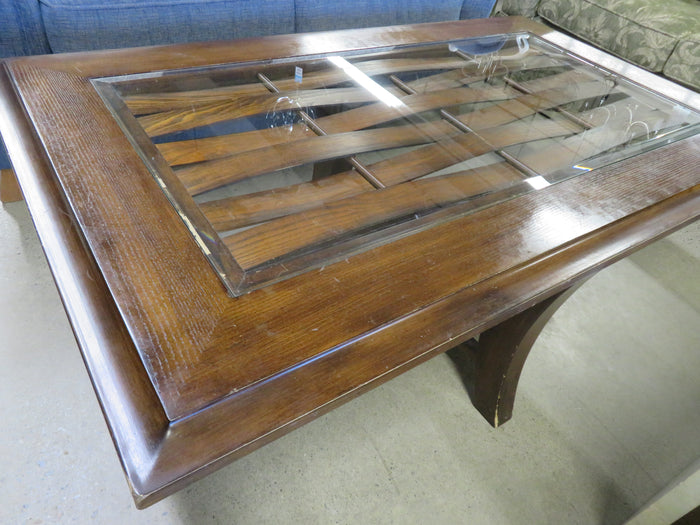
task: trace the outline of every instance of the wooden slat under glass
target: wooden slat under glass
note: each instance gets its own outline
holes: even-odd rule
[[[94,82],[233,296],[272,282],[340,260],[354,253],[522,194],[533,191],[696,132],[699,120],[697,113],[569,55],[532,35],[517,34],[337,55],[307,57],[103,79]]]

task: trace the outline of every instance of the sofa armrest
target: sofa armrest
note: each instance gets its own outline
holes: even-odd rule
[[[693,0],[639,0],[635,1],[605,0],[501,0],[498,10],[504,14],[535,17],[556,28],[655,73],[662,74],[695,90],[700,90],[700,54],[698,43],[700,39],[700,2]]]
[[[516,15],[525,16],[531,18],[535,17],[537,13],[537,7],[541,0],[502,0],[499,10],[503,13],[509,15]]]

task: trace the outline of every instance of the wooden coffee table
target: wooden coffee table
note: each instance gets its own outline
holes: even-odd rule
[[[0,82],[0,124],[12,161],[136,501],[141,508],[433,356],[479,335],[473,403],[494,426],[510,418],[518,376],[530,348],[546,319],[577,283],[618,259],[700,216],[699,96],[520,17],[271,37],[253,40],[22,58],[5,61]]]

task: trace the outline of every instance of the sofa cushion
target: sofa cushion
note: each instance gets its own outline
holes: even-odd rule
[[[576,36],[654,72],[661,72],[680,39],[692,33],[700,32],[700,3],[696,0],[653,0],[641,2],[637,0],[541,0],[537,12],[542,18]]]
[[[109,2],[102,0],[40,0],[42,15],[49,44],[53,52],[76,51],[197,41],[238,38],[273,34],[290,33],[294,31],[294,0],[159,0],[113,0]]]
[[[23,0],[2,0],[0,4],[0,58],[32,54],[42,54],[49,53],[50,49],[45,36],[38,2]]]
[[[666,76],[681,83],[685,84],[694,89],[700,92],[700,33],[696,33],[681,40],[676,47],[666,63],[664,67],[663,72]]]
[[[419,0],[356,0],[352,2],[325,2],[317,0],[296,0],[296,32],[302,32],[359,27],[367,27],[460,19],[463,0],[445,0],[438,2]]]
[[[492,13],[496,0],[464,0],[460,14],[460,19],[465,19],[488,18]]]

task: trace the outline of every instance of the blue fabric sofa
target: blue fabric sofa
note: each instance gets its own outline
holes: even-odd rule
[[[488,17],[496,0],[356,0],[349,2],[334,0],[0,0],[0,58],[22,55],[53,53],[249,37],[287,33]],[[0,146],[0,168],[10,167],[4,149]]]

